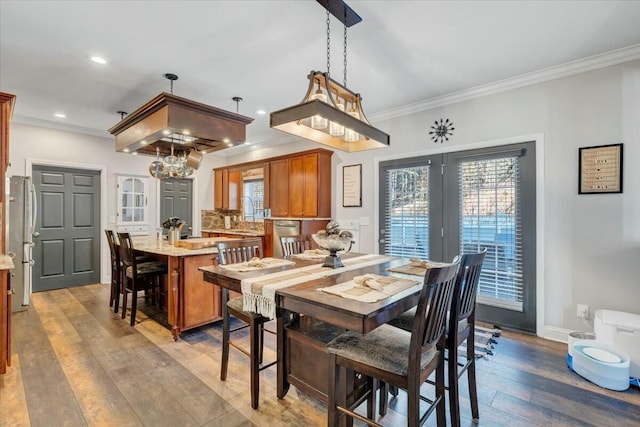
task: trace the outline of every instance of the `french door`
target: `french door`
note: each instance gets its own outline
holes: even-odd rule
[[[528,332],[535,332],[535,146],[533,142],[384,162],[380,163],[380,252],[391,255],[445,261],[453,259],[457,255],[487,249],[479,286],[477,316],[478,320]]]

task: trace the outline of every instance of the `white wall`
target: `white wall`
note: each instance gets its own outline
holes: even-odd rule
[[[30,164],[44,164],[103,170],[103,200],[107,205],[101,207],[101,229],[115,228],[115,217],[117,209],[116,194],[116,175],[121,174],[136,175],[149,177],[149,221],[150,230],[154,230],[160,224],[157,193],[159,189],[156,180],[148,175],[148,166],[154,158],[149,156],[136,156],[115,152],[115,139],[93,136],[22,124],[13,122],[10,131],[10,166],[6,175],[31,175]],[[213,190],[212,169],[225,163],[224,157],[210,155],[205,156],[200,168],[194,175],[194,198],[197,208],[194,212],[194,233],[199,231],[200,218],[199,213],[200,209],[211,209],[213,205]],[[101,233],[102,244],[101,265],[101,282],[106,283],[110,280],[109,252],[104,233]]]
[[[566,339],[567,330],[592,330],[593,321],[586,322],[576,318],[576,303],[588,304],[591,312],[601,308],[640,313],[637,296],[640,283],[640,170],[634,163],[640,156],[640,60],[490,95],[376,123],[378,127],[391,135],[391,148],[356,153],[336,152],[334,156],[334,218],[355,220],[369,219],[369,226],[361,226],[361,251],[377,251],[378,163],[382,160],[466,149],[538,138],[537,149],[542,150],[538,162],[540,182],[538,188],[544,197],[538,200],[538,241],[543,243],[538,249],[539,278],[538,334],[553,339]],[[612,144],[624,142],[624,194],[577,195],[578,147]],[[341,208],[342,165],[363,163],[363,208]],[[428,135],[430,125],[439,118],[453,119],[456,129],[452,139],[444,144],[433,144]],[[298,143],[277,146],[279,153],[299,151],[310,147]],[[229,158],[231,164],[250,160],[247,155]],[[252,157],[263,154],[257,151]]]

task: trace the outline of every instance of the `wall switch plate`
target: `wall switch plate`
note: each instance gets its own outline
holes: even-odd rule
[[[577,304],[577,316],[578,318],[587,319],[589,318],[589,309],[588,305],[582,304]]]

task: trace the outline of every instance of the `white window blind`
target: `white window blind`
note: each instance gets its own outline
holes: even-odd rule
[[[477,252],[486,247],[487,251],[481,274],[478,293],[478,302],[518,311],[523,311],[523,263],[520,191],[521,182],[518,155],[507,155],[507,157],[458,162],[458,177],[460,202],[460,247],[462,253]]]
[[[243,180],[243,195],[250,199],[251,203],[247,203],[247,199],[243,199],[243,212],[245,221],[250,221],[256,219],[264,218],[264,183],[263,179],[255,179],[251,180]]]
[[[426,260],[429,256],[429,180],[430,166],[411,167],[386,170],[385,175],[386,190],[384,228],[385,233],[384,254],[402,257],[417,257]]]

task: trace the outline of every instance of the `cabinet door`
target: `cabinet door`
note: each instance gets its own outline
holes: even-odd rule
[[[287,159],[281,159],[270,162],[269,182],[270,186],[270,197],[271,217],[284,217],[289,216],[289,168]]]
[[[263,240],[264,256],[269,257],[273,256],[273,221],[265,219],[264,224],[264,230],[265,234]]]
[[[241,171],[229,171],[228,176],[228,200],[227,209],[234,210],[239,210],[241,206],[242,190],[242,175]]]
[[[297,156],[289,159],[289,215],[293,217],[299,217],[304,216],[304,211],[305,181],[304,156]]]
[[[223,174],[223,170],[214,170],[214,209],[223,209],[223,189],[224,185]]]
[[[318,154],[311,154],[303,156],[304,180],[304,193],[302,215],[304,217],[316,217],[318,214]]]
[[[223,171],[222,169],[222,209],[229,209],[229,193],[228,189],[229,181],[229,173],[228,169],[224,169]]]
[[[134,225],[147,224],[148,220],[147,215],[147,185],[148,181],[147,177],[117,176],[118,202],[117,225]]]
[[[184,327],[188,328],[208,323],[221,318],[221,291],[219,287],[204,281],[202,272],[198,270],[199,267],[214,265],[217,263],[217,257],[213,255],[196,256],[184,257],[184,306],[182,309],[183,315]]]

